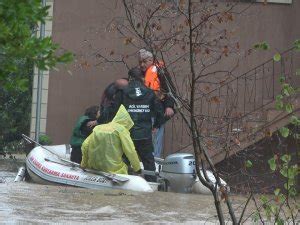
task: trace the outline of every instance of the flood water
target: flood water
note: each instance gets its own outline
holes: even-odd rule
[[[41,185],[25,182],[14,182],[18,168],[24,164],[24,160],[0,159],[0,224],[46,224],[50,223],[77,224],[87,223],[92,224],[177,224],[218,224],[212,197],[204,195],[190,194],[164,193],[166,192],[145,193],[129,192],[113,190],[94,190],[64,186],[53,186]],[[237,195],[234,200],[234,206],[238,207],[241,203],[245,202],[245,198]]]

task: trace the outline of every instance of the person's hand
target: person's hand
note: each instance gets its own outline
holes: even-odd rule
[[[139,170],[135,172],[134,171],[134,175],[139,176],[143,178],[144,178],[143,173],[142,175],[142,170],[141,169]]]
[[[87,124],[88,127],[91,128],[97,125],[97,120],[93,120],[95,121],[89,121]]]
[[[84,172],[86,168],[82,166],[81,165],[80,163],[79,168],[82,169]]]
[[[165,115],[167,117],[172,117],[174,115],[174,111],[171,107],[167,107],[165,110],[164,116]]]

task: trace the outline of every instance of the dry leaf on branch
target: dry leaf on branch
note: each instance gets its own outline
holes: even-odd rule
[[[219,97],[215,96],[211,98],[210,101],[211,102],[218,104],[220,104],[220,100]]]
[[[126,39],[125,37],[124,44],[127,45],[133,42],[134,39],[131,37],[127,37]]]
[[[270,129],[266,129],[265,132],[265,136],[267,137],[271,137],[272,135],[272,131],[271,133]]]
[[[160,4],[160,9],[165,9],[166,7],[166,3],[165,2]]]
[[[236,138],[234,138],[234,143],[239,146],[241,145],[240,141]]]

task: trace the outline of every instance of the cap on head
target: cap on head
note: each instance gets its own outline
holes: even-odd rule
[[[139,58],[142,59],[153,58],[153,54],[151,52],[144,49],[140,49],[139,52]]]

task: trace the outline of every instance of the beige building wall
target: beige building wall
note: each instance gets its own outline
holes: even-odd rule
[[[123,40],[114,32],[110,32],[111,24],[112,20],[122,14],[121,5],[120,1],[91,0],[87,1],[77,0],[62,1],[54,0],[53,11],[53,23],[52,36],[55,42],[59,43],[62,47],[75,53],[77,60],[67,68],[61,68],[60,71],[50,71],[48,95],[48,99],[43,119],[45,118],[46,134],[52,138],[55,144],[68,143],[74,125],[78,117],[83,114],[84,110],[90,105],[99,104],[101,95],[105,87],[116,78],[127,77],[127,67],[121,63],[105,64],[99,64],[100,60],[96,57],[99,52],[106,52],[108,57],[120,54],[124,54],[125,49],[129,54],[133,54],[133,51],[123,44]],[[269,42],[271,46],[280,51],[289,48],[294,40],[300,37],[300,25],[299,21],[300,1],[294,0],[292,4],[269,4],[265,6],[261,3],[254,4],[245,14],[237,20],[238,27],[237,32],[243,51],[252,47],[254,43],[265,40]],[[272,57],[274,50],[260,55],[254,54],[242,60],[238,73],[245,72],[251,68]],[[172,124],[177,123],[180,119],[177,115],[173,122],[169,122],[166,138],[166,151],[171,152],[175,151],[176,145],[170,145],[173,140],[170,134],[171,132]],[[132,57],[128,62],[130,67],[135,65],[136,59]],[[72,71],[71,75],[67,70]]]
[[[42,71],[41,75],[42,83],[42,89],[41,108],[40,129],[40,133],[42,134],[46,134],[47,116],[48,95],[49,81],[49,71]],[[36,111],[37,103],[38,81],[38,77],[39,75],[38,70],[35,66],[34,71],[33,83],[32,96],[31,119],[30,133],[30,137],[33,138],[35,137],[36,121]],[[45,29],[45,37],[48,37],[52,35],[52,29],[53,7],[53,0],[47,0],[46,5],[50,6],[49,11],[48,17],[46,18]],[[38,38],[40,35],[40,31],[38,28],[37,33]]]

